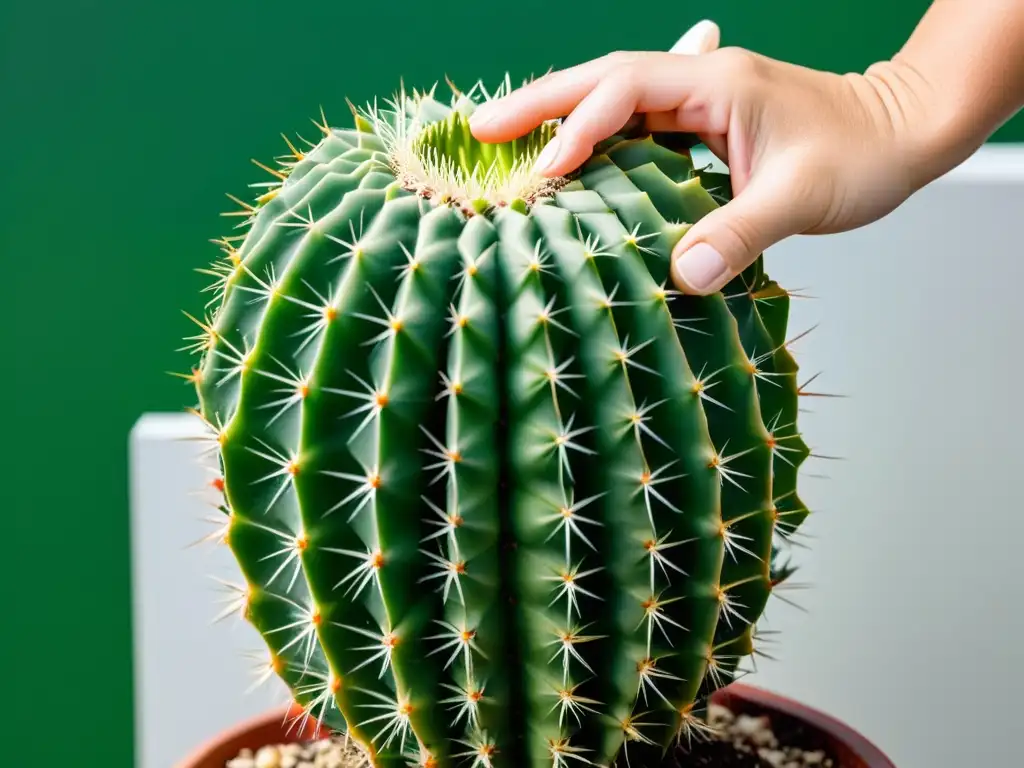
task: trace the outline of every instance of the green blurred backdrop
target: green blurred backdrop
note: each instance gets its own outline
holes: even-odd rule
[[[175,350],[191,329],[179,309],[202,310],[196,293],[205,280],[194,272],[216,254],[208,239],[226,233],[226,192],[246,194],[248,183],[265,180],[249,158],[269,159],[285,150],[278,133],[315,135],[311,121],[322,104],[332,121],[347,121],[346,95],[359,102],[391,93],[400,79],[420,87],[450,75],[456,83],[496,82],[507,68],[516,80],[621,48],[664,49],[705,14],[723,25],[724,41],[803,64],[838,71],[858,70],[898,49],[928,4],[926,0],[867,0],[812,3],[806,0],[650,2],[423,3],[340,0],[316,3],[225,0],[179,0],[175,3],[4,0],[0,12],[0,137],[4,142],[0,194],[0,258],[5,270],[3,332],[6,454],[0,575],[0,645],[4,766],[126,768],[132,765],[130,610],[126,448],[129,429],[143,411],[179,409],[190,402],[185,386],[163,372],[184,369],[189,361]],[[995,140],[1024,140],[1023,116],[1001,130]]]

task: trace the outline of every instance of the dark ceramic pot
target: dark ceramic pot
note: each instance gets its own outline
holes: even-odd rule
[[[825,743],[838,758],[838,768],[895,768],[894,764],[866,738],[836,719],[799,703],[752,686],[736,683],[716,693],[713,701],[726,707],[738,714],[763,715],[775,721],[783,720],[798,721],[807,732]],[[178,764],[177,768],[224,768],[226,762],[234,757],[244,748],[256,750],[265,745],[286,743],[317,737],[317,733],[311,728],[299,733],[294,728],[286,734],[286,711],[276,710],[240,724],[216,737]]]

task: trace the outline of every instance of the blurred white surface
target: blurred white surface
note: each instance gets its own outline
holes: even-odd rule
[[[222,514],[207,504],[207,496],[193,493],[206,487],[211,477],[198,460],[205,445],[193,439],[203,434],[198,420],[187,414],[146,414],[135,424],[130,444],[136,741],[136,768],[170,768],[208,738],[250,716],[287,701],[285,687],[274,677],[254,692],[246,693],[255,681],[256,661],[247,655],[262,652],[266,659],[266,646],[254,630],[235,615],[214,623],[231,595],[217,580],[239,584],[241,574],[226,547],[207,542],[191,547],[216,529],[209,521]]]
[[[1019,690],[1024,686],[1024,515],[1021,511],[1024,420],[1019,383],[1024,371],[1018,340],[1024,326],[1024,240],[1024,146],[989,146],[878,223],[840,236],[794,238],[769,251],[768,271],[787,287],[814,294],[815,299],[794,301],[792,331],[821,326],[793,347],[806,376],[822,371],[812,389],[845,394],[847,399],[808,398],[804,429],[816,452],[845,457],[842,461],[811,460],[807,472],[828,474],[831,479],[805,478],[802,495],[818,513],[806,522],[809,549],[795,552],[811,590],[789,593],[807,613],[773,600],[765,628],[781,631],[774,661],[763,661],[748,681],[803,700],[849,722],[888,752],[898,768],[952,768],[1018,765]],[[208,480],[194,460],[198,446],[178,438],[196,431],[190,416],[146,415],[132,434],[132,486],[139,768],[166,768],[201,740],[282,699],[276,682],[262,693],[246,695],[249,665],[242,652],[262,649],[261,640],[237,620],[209,626],[219,609],[213,575],[233,580],[237,572],[224,551],[184,547],[212,530],[202,520],[211,510],[187,494]]]
[[[796,579],[811,583],[812,590],[794,595],[808,614],[777,604],[771,608],[772,628],[781,629],[778,663],[764,663],[750,680],[837,714],[877,742],[900,768],[953,768],[1019,765],[1020,690],[1024,685],[1024,578],[1022,497],[1024,412],[1020,405],[1024,368],[1018,344],[1024,325],[1024,246],[1019,230],[1024,219],[1024,146],[986,146],[962,166],[920,192],[889,217],[860,230],[835,236],[795,238],[771,250],[766,258],[771,274],[789,288],[803,288],[817,298],[795,302],[791,320],[797,332],[820,322],[820,327],[793,347],[805,375],[823,372],[811,389],[847,395],[843,400],[810,399],[803,429],[817,452],[845,457],[843,461],[809,461],[809,471],[829,474],[830,480],[804,479],[805,501],[822,511],[807,522],[810,550],[796,553],[806,568]]]

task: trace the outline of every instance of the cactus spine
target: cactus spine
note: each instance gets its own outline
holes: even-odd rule
[[[689,154],[650,136],[613,136],[573,178],[549,180],[533,176],[530,165],[557,127],[547,123],[525,138],[498,147],[475,143],[465,121],[478,97],[455,90],[447,105],[430,93],[399,94],[387,109],[354,110],[354,128],[321,126],[320,141],[281,160],[269,188],[240,211],[242,234],[219,241],[225,256],[212,267],[214,294],[191,349],[202,356],[192,374],[223,494],[223,537],[245,576],[234,605],[267,641],[270,671],[282,677],[309,717],[352,735],[374,766],[474,766],[653,765],[670,745],[700,729],[706,696],[734,678],[740,661],[755,651],[755,625],[774,586],[791,572],[779,559],[781,546],[808,513],[797,493],[797,469],[810,452],[797,431],[797,367],[785,345],[789,295],[764,274],[760,260],[717,296],[684,298],[668,287],[669,252],[684,230],[727,196],[729,179],[695,169]]]

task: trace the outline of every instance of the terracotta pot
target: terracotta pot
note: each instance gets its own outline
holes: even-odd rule
[[[774,719],[789,718],[802,722],[814,734],[824,738],[825,742],[838,759],[838,768],[895,768],[894,764],[869,740],[842,722],[824,713],[794,701],[758,688],[738,683],[734,683],[713,695],[713,702],[724,705],[737,714],[764,715]]]
[[[839,759],[838,768],[895,768],[894,764],[876,747],[859,733],[830,716],[796,702],[752,686],[735,683],[716,694],[713,700],[738,713],[800,720],[810,731],[822,737]],[[302,732],[285,733],[286,710],[276,710],[245,722],[211,740],[179,764],[175,768],[224,768],[225,763],[245,748],[256,750],[265,745],[286,743],[311,738],[317,735],[312,729]]]

